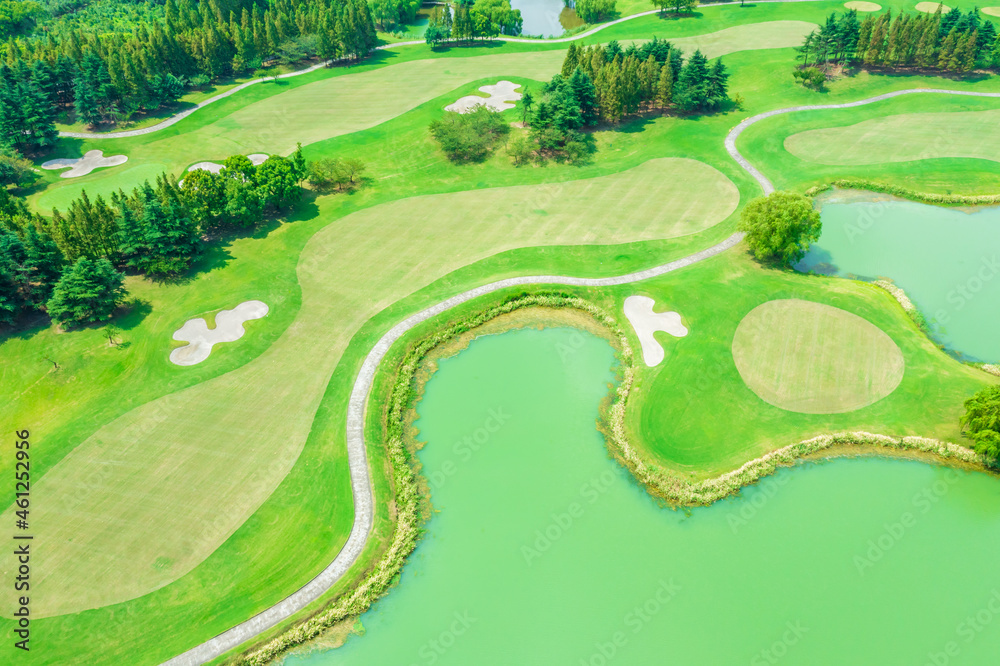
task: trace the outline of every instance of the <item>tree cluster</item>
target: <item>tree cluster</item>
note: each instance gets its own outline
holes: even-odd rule
[[[992,385],[981,390],[964,403],[966,412],[962,419],[962,425],[965,432],[974,442],[974,449],[988,458],[995,463],[1000,457],[1000,385]]]
[[[669,42],[655,38],[638,46],[633,44],[623,50],[615,40],[604,46],[581,47],[571,44],[562,67],[562,77],[570,77],[577,67],[592,81],[595,90],[597,115],[603,121],[613,123],[646,107],[674,107],[685,112],[711,112],[721,109],[728,101],[728,72],[720,58],[711,64],[699,49],[685,61],[680,50],[672,47]]]
[[[446,8],[442,11],[435,10],[431,17],[424,40],[429,44],[437,45],[445,41],[470,41],[478,39],[493,39],[501,35],[521,35],[523,21],[519,10],[512,9],[509,0],[457,0],[451,7],[451,13]]]
[[[0,324],[11,324],[22,311],[44,307],[50,298],[65,264],[65,258],[54,241],[40,226],[41,218],[29,215],[26,207],[22,201],[11,196],[5,188],[0,187]]]
[[[390,32],[402,25],[413,22],[422,4],[421,0],[370,0],[371,12],[376,25],[385,32]]]
[[[898,14],[893,18],[891,10],[879,15],[872,14],[860,22],[854,10],[839,15],[833,12],[819,29],[807,36],[798,53],[805,66],[812,62],[818,65],[841,64],[896,68],[911,67],[961,73],[975,69],[1000,67],[1000,39],[992,22],[981,19],[976,8],[965,14],[957,7],[942,15],[940,7],[935,14]]]
[[[200,251],[202,232],[213,227],[247,227],[257,224],[267,210],[277,210],[295,202],[301,194],[299,183],[305,176],[305,165],[299,152],[292,158],[273,156],[257,167],[243,156],[227,158],[225,167],[218,175],[202,170],[187,173],[181,188],[165,175],[158,177],[155,185],[146,183],[127,194],[122,191],[113,194],[109,202],[100,196],[93,200],[84,192],[70,204],[65,213],[55,210],[51,219],[43,221],[43,226],[70,262],[82,257],[93,259],[108,259],[113,265],[150,276],[173,275],[186,271]]]
[[[218,174],[205,170],[197,170],[186,174],[181,185],[181,190],[194,218],[203,229],[216,228],[249,228],[257,225],[267,212],[277,212],[297,202],[301,195],[300,183],[307,175],[307,166],[299,146],[291,158],[272,156],[257,167],[244,155],[235,155],[227,159]]]
[[[481,162],[490,155],[500,141],[506,138],[510,131],[510,126],[499,113],[481,104],[469,113],[446,112],[444,117],[431,123],[430,131],[450,160],[456,162]]]
[[[126,193],[120,190],[107,201],[101,195],[92,201],[85,191],[71,203],[65,213],[55,210],[50,219],[29,214],[23,201],[12,196],[5,187],[0,187],[0,323],[11,323],[24,311],[43,308],[56,322],[72,324],[106,320],[125,297],[123,270],[149,276],[179,275],[188,270],[203,248],[203,231],[219,227],[253,227],[267,214],[295,203],[301,197],[300,183],[309,171],[300,148],[291,158],[272,156],[256,167],[243,155],[230,157],[218,175],[201,169],[187,174],[180,188],[165,174]]]
[[[576,0],[574,7],[576,15],[588,23],[597,23],[611,19],[617,16],[616,0]]]
[[[661,13],[665,13],[667,9],[671,9],[674,14],[691,13],[699,5],[699,0],[651,0],[652,4],[656,7],[660,9]]]
[[[366,0],[269,0],[266,4],[245,0],[168,0],[161,6],[148,1],[148,19],[138,21],[125,29],[76,22],[55,24],[43,35],[9,38],[0,47],[0,61],[9,64],[20,87],[7,88],[9,94],[33,107],[72,106],[83,122],[120,121],[141,110],[150,111],[179,98],[188,82],[206,82],[230,75],[250,73],[267,63],[278,61],[289,63],[315,56],[325,59],[360,58],[369,54],[377,42],[373,17]],[[36,63],[42,63],[43,74],[36,73]]]

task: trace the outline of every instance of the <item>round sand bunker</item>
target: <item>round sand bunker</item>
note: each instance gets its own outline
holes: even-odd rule
[[[847,2],[843,5],[849,9],[855,10],[861,12],[875,12],[882,9],[881,5],[872,2],[868,2],[860,0],[856,0]]]
[[[989,15],[989,16],[1000,17],[1000,7],[986,7],[981,9],[982,13]]]
[[[98,168],[117,166],[123,164],[128,160],[127,156],[120,155],[104,157],[102,150],[90,150],[80,158],[63,158],[50,160],[43,163],[40,168],[48,170],[70,169],[59,176],[63,178],[73,178],[86,175]]]
[[[939,7],[940,7],[942,13],[946,13],[951,10],[951,7],[940,3],[926,2],[920,2],[915,7],[917,11],[925,13],[933,13],[937,12]]]
[[[205,318],[190,319],[172,335],[174,340],[187,342],[190,344],[174,349],[170,355],[170,361],[177,365],[188,366],[197,364],[208,358],[214,345],[221,342],[232,342],[241,338],[245,333],[244,322],[264,317],[269,311],[268,305],[260,301],[252,300],[240,304],[231,310],[222,310],[215,317],[215,328],[209,329]]]
[[[863,318],[835,307],[797,299],[768,301],[748,313],[738,326],[732,344],[733,357],[740,375],[748,387],[765,402],[788,411],[813,414],[828,414],[854,411],[871,404],[891,394],[901,382],[904,372],[903,355],[896,343],[880,329]]]

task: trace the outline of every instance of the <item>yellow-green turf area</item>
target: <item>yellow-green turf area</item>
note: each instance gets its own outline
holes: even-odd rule
[[[894,435],[918,435],[960,442],[959,419],[964,399],[991,380],[987,374],[959,363],[940,350],[913,324],[889,293],[865,283],[760,269],[740,248],[683,270],[632,287],[631,292],[654,297],[659,307],[680,312],[690,333],[684,338],[660,337],[667,356],[657,368],[639,368],[638,380],[626,417],[632,439],[664,466],[702,479],[727,470],[777,447],[833,431],[863,430]],[[845,315],[860,317],[875,331],[856,329],[854,336],[822,331],[835,339],[817,344],[847,364],[867,364],[849,357],[860,352],[855,342],[867,337],[882,348],[884,361],[876,364],[884,390],[892,387],[894,363],[889,345],[900,349],[906,370],[897,389],[881,400],[847,413],[797,413],[777,406],[755,394],[742,379],[732,351],[742,321],[759,306],[787,299],[806,301],[838,309],[845,314],[826,315],[832,325],[845,322]],[[808,364],[829,365],[824,359],[808,358],[808,345],[799,346],[797,381],[809,385]],[[805,328],[800,339],[808,340],[817,321],[815,314],[793,313],[794,324]],[[770,330],[776,338],[797,339],[796,331]],[[870,398],[875,393],[858,380],[858,388]],[[764,352],[776,364],[782,351]],[[630,290],[621,287],[621,301]]]
[[[517,247],[579,243],[603,244],[676,237],[715,225],[734,212],[739,196],[735,185],[714,168],[688,159],[659,159],[615,175],[548,186],[525,186],[426,196],[385,204],[347,216],[314,237],[303,253],[297,268],[303,303],[288,331],[258,358],[242,368],[142,405],[103,427],[72,450],[34,486],[36,538],[50,544],[37,555],[35,616],[44,617],[119,603],[150,592],[187,573],[220,545],[259,507],[291,469],[307,437],[318,402],[349,337],[372,315],[432,280],[493,253]],[[621,206],[622,197],[643,201],[633,208]],[[1,518],[14,520],[13,505]],[[88,489],[82,501],[77,494],[81,486]]]
[[[904,376],[904,360],[899,347],[882,331],[864,319],[844,310],[815,302],[797,299],[771,300],[755,308],[739,323],[733,340],[732,351],[736,366],[743,380],[755,394],[769,404],[794,412],[814,414],[828,414],[854,411],[880,400],[894,391]]]
[[[37,207],[46,211],[56,208],[64,210],[83,188],[92,197],[109,195],[121,187],[130,188],[165,171],[178,175],[193,163],[208,160],[221,161],[230,155],[251,153],[290,154],[298,143],[306,144],[371,128],[470,81],[488,77],[546,80],[559,70],[566,51],[560,49],[483,55],[477,57],[415,60],[376,69],[324,79],[251,103],[217,120],[182,134],[167,132],[114,140],[89,140],[79,146],[79,152],[99,147],[107,154],[126,154],[130,160],[123,166],[97,170],[80,178],[55,180],[36,200]],[[700,48],[711,58],[734,52],[796,46],[816,25],[801,21],[770,21],[765,23],[737,26],[708,34],[671,40],[679,47],[689,50]],[[211,113],[209,106],[194,115]]]
[[[870,119],[850,125],[798,132],[784,139],[784,147],[789,153],[801,159],[831,165],[861,165],[954,157],[1000,161],[1000,110],[985,111],[914,113],[889,115]]]

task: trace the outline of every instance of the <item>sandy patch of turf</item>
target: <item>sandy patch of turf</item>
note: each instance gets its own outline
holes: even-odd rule
[[[790,411],[813,414],[827,414],[853,411],[874,403],[892,393],[903,378],[904,362],[901,350],[884,332],[863,318],[838,308],[800,299],[783,299],[766,302],[753,310],[739,323],[732,345],[733,356],[739,373],[749,388],[765,402]]]
[[[137,597],[182,576],[207,557],[260,506],[292,467],[309,433],[319,401],[344,348],[362,324],[384,308],[434,280],[475,261],[515,247],[591,243],[607,244],[688,234],[724,220],[739,201],[736,187],[718,170],[690,159],[656,159],[619,174],[554,185],[522,186],[418,197],[368,208],[338,220],[311,239],[297,266],[303,301],[294,324],[258,358],[236,370],[138,407],[98,430],[44,475],[33,488],[38,507],[33,514],[36,538],[51,545],[35,556],[38,574],[33,612],[40,617],[95,608]],[[225,347],[216,350],[205,364],[225,355]]]
[[[854,0],[843,4],[846,8],[855,10],[861,12],[874,12],[882,9],[881,5],[872,2],[868,2],[860,0]]]
[[[926,2],[919,2],[915,7],[917,11],[925,13],[933,13],[937,12],[939,7],[940,7],[942,13],[947,13],[952,8],[942,3]]]
[[[846,126],[804,131],[787,137],[784,142],[785,150],[800,159],[830,165],[861,165],[952,157],[975,158],[1000,161],[1000,110],[901,114],[881,117]]]
[[[996,17],[1000,17],[1000,7],[985,7],[980,10],[985,14]]]

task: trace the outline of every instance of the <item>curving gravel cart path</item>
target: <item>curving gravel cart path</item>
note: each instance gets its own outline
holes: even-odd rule
[[[369,474],[363,425],[366,402],[378,367],[390,347],[415,326],[471,299],[506,288],[525,285],[558,285],[596,287],[612,286],[641,281],[677,270],[721,253],[737,245],[745,235],[738,231],[722,242],[694,254],[650,269],[610,278],[580,278],[561,276],[527,276],[496,281],[461,293],[408,317],[384,334],[366,356],[352,389],[348,405],[346,441],[355,511],[355,518],[349,538],[332,563],[313,579],[284,600],[221,634],[165,662],[163,666],[196,666],[216,658],[278,624],[320,597],[341,578],[360,556],[373,524],[374,500]],[[767,195],[775,190],[771,182],[735,149],[736,140],[746,128],[769,117],[799,111],[856,107],[907,94],[930,93],[1000,98],[1000,93],[984,93],[930,89],[911,89],[892,92],[859,101],[839,104],[800,106],[766,112],[748,118],[731,130],[724,141],[727,151],[760,185]]]

